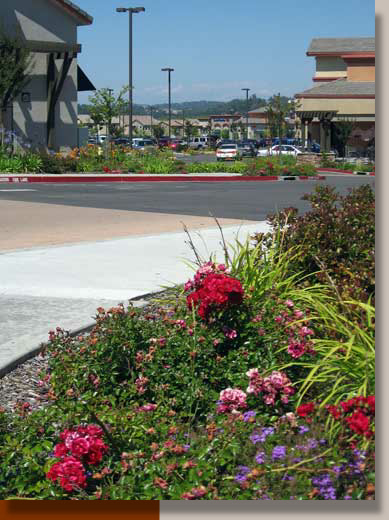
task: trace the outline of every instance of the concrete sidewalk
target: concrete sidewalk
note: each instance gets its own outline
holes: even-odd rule
[[[184,260],[194,260],[194,256],[187,242],[189,237],[183,232],[149,235],[13,251],[0,254],[0,271],[3,275],[0,284],[0,375],[12,363],[34,351],[41,342],[47,341],[49,330],[59,326],[69,331],[92,324],[97,306],[110,307],[122,302],[126,305],[129,299],[160,290],[165,286],[172,286],[186,281],[194,273]],[[207,260],[211,253],[216,253],[219,261],[223,260],[220,230],[215,228],[190,232],[198,252]],[[236,237],[242,242],[249,234],[268,230],[266,222],[223,226],[223,232],[227,243],[233,244]]]

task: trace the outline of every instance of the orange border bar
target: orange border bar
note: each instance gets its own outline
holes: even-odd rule
[[[122,520],[159,520],[159,501],[59,501],[49,501],[14,500],[4,501],[0,501],[0,517],[4,520],[25,520],[29,519],[56,520],[93,520],[97,519]]]

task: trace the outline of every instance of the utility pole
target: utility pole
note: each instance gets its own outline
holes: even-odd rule
[[[133,129],[132,125],[133,113],[133,94],[132,63],[132,17],[133,13],[145,12],[145,8],[143,7],[127,8],[119,7],[115,9],[118,12],[128,12],[129,16],[129,134],[130,148],[132,148],[132,141]]]
[[[175,70],[173,68],[165,67],[167,68],[162,68],[161,71],[167,71],[168,73],[168,92],[169,120],[169,140],[170,142],[171,134],[171,72]]]
[[[248,98],[248,93],[250,89],[248,88],[243,88],[240,90],[246,91],[246,139],[248,139],[248,111],[249,107]]]

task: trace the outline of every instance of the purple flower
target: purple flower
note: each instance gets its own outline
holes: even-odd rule
[[[326,500],[336,500],[336,492],[331,479],[328,475],[323,475],[319,477],[312,478],[312,483],[318,490],[321,496]]]
[[[319,442],[320,445],[325,445],[327,444],[327,440],[325,439],[320,439]]]
[[[289,475],[284,475],[281,480],[285,481],[289,481],[294,480],[294,477]]]
[[[237,474],[234,478],[235,481],[239,483],[242,483],[246,481],[247,480],[247,476],[243,474]]]
[[[239,483],[243,483],[247,479],[247,475],[250,471],[250,468],[246,466],[238,466],[240,473],[237,474],[234,478],[235,481]]]
[[[265,461],[265,452],[261,451],[263,452],[259,452],[256,456],[255,459],[258,464],[263,464]]]
[[[188,444],[187,444],[183,445],[183,446],[186,452],[187,451],[188,451],[190,447],[190,445]]]
[[[344,498],[344,500],[352,500],[352,497],[348,495],[345,495]]]
[[[309,439],[306,446],[309,449],[313,449],[317,448],[318,444],[318,442],[314,439]]]
[[[255,444],[259,442],[263,442],[262,436],[255,432],[250,435],[250,439],[253,444]]]
[[[250,440],[255,444],[259,442],[265,442],[267,436],[273,434],[275,430],[274,427],[267,427],[262,429],[260,434],[254,432],[250,437]]]
[[[251,471],[249,467],[243,465],[239,465],[241,466],[238,466],[238,470],[239,469],[241,473],[246,474],[247,474]]]
[[[273,448],[272,457],[273,460],[281,459],[285,457],[286,455],[286,446],[277,446]]]
[[[298,432],[299,434],[303,434],[308,432],[310,430],[308,426],[304,425],[303,425],[299,427]]]
[[[246,423],[247,422],[251,419],[249,418],[254,418],[256,415],[256,411],[248,411],[243,414],[243,419]]]

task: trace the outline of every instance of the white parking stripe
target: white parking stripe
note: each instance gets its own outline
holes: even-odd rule
[[[17,189],[0,189],[0,192],[19,192],[34,191],[38,191],[34,189],[19,189],[15,188]]]

